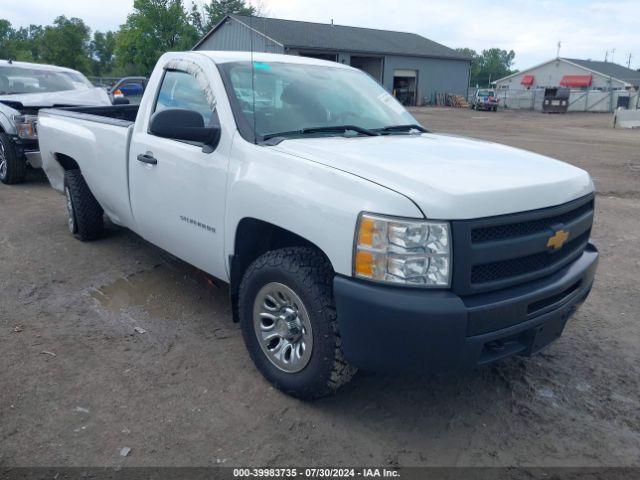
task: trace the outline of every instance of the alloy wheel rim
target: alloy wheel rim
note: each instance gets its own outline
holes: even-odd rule
[[[281,283],[273,282],[262,287],[255,298],[253,311],[254,329],[258,341],[263,352],[269,361],[279,370],[289,373],[296,373],[304,369],[310,361],[313,345],[313,338],[312,329],[307,310],[300,298],[292,289]]]
[[[65,187],[66,206],[67,210],[68,218],[68,227],[71,233],[75,233],[75,217],[73,209],[73,205],[69,188]]]

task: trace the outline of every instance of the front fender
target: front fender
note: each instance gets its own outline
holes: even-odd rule
[[[408,199],[398,193],[377,184],[340,170],[262,146],[254,145],[236,137],[231,157],[225,226],[225,248],[226,258],[234,254],[235,238],[238,225],[243,218],[250,217],[267,222],[292,232],[318,246],[330,260],[335,272],[344,275],[351,275],[355,229],[359,213],[366,211],[412,218],[423,218],[421,211]]]

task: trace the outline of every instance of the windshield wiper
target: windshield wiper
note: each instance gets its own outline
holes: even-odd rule
[[[405,125],[397,125],[389,126],[379,129],[375,129],[376,132],[388,133],[399,132],[408,132],[412,130],[416,130],[424,133],[428,133],[428,130],[421,126],[417,124],[409,124]]]
[[[371,136],[381,135],[375,131],[353,125],[338,125],[336,126],[313,127],[297,130],[263,135],[263,141],[278,137],[284,137],[296,135],[302,135],[318,133],[344,133],[351,131],[364,135]]]
[[[371,130],[353,125],[342,125],[338,126],[330,126],[322,127],[306,128],[301,131],[304,133],[310,133],[333,132],[342,132],[353,131],[357,133],[369,136],[378,136],[379,134]]]

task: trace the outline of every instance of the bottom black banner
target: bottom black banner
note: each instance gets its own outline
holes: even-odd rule
[[[0,467],[0,479],[5,480],[210,480],[227,480],[259,478],[290,479],[346,479],[361,478],[374,479],[433,480],[527,480],[535,479],[554,480],[628,480],[640,480],[640,467],[556,467],[552,468],[536,467],[529,468],[521,467],[486,468],[462,467],[275,467],[256,468],[252,467],[108,467]]]

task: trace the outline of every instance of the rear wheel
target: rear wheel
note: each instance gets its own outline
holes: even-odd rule
[[[332,393],[340,386],[350,380],[356,370],[345,362],[342,353],[333,296],[333,271],[324,257],[313,248],[294,247],[268,252],[256,260],[247,270],[241,283],[239,295],[239,312],[244,341],[252,359],[259,370],[272,384],[286,393],[299,398],[312,399]]]
[[[0,181],[5,184],[15,184],[23,182],[26,176],[27,166],[26,161],[22,156],[18,156],[15,145],[11,137],[4,133],[0,133]]]
[[[67,223],[70,232],[79,239],[83,241],[94,240],[102,236],[104,227],[103,218],[103,210],[93,195],[81,174],[80,170],[70,170],[65,172],[64,185],[64,190],[66,199],[67,215]]]

